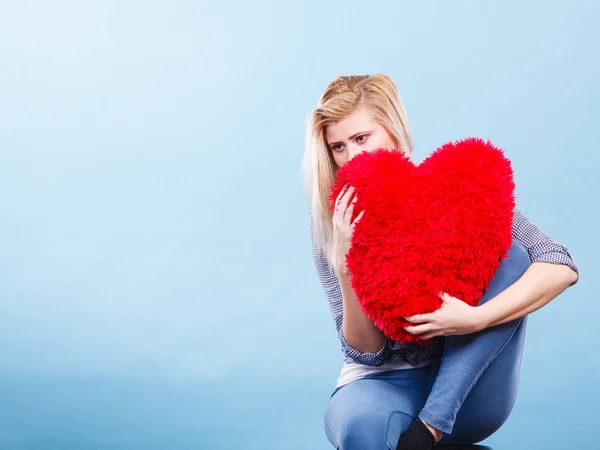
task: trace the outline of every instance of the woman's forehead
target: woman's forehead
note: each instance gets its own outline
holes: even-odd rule
[[[377,125],[373,121],[370,113],[367,109],[362,109],[350,116],[328,125],[326,129],[326,136],[328,141],[344,140],[348,139],[357,133],[373,129]]]

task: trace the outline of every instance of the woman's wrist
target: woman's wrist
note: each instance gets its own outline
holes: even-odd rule
[[[473,332],[477,332],[482,330],[490,326],[492,321],[491,317],[489,315],[489,309],[483,307],[483,305],[473,306],[473,323],[475,328]]]
[[[333,265],[336,272],[338,276],[343,276],[349,278],[350,276],[350,272],[348,269],[347,265],[344,260],[338,261],[340,260],[336,261],[335,261]]]

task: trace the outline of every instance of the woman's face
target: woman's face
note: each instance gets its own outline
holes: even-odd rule
[[[326,140],[335,161],[338,167],[342,167],[345,163],[361,152],[374,150],[378,148],[392,149],[397,147],[394,140],[382,126],[372,120],[371,113],[367,107],[361,107],[352,115],[338,122],[332,123],[326,127]]]

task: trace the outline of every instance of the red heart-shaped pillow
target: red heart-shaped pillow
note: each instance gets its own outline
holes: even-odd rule
[[[409,323],[401,318],[434,311],[442,305],[438,292],[447,292],[471,305],[477,304],[512,243],[512,223],[514,207],[514,180],[510,162],[499,148],[478,138],[469,138],[455,143],[450,142],[438,148],[417,167],[399,150],[379,149],[357,155],[339,169],[329,197],[331,208],[340,191],[347,182],[355,186],[358,197],[352,220],[364,209],[365,213],[354,229],[351,248],[346,257],[348,268],[352,274],[352,284],[364,312],[388,336],[397,342],[423,342],[403,328]]]

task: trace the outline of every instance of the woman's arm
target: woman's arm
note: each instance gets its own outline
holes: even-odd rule
[[[555,242],[532,223],[516,208],[513,223],[513,239],[518,240],[526,247],[532,263],[519,280],[502,292],[482,305],[473,307],[448,295],[442,295],[443,305],[438,310],[428,314],[415,315],[406,319],[414,325],[406,326],[407,331],[416,335],[423,339],[429,339],[435,336],[443,336],[465,334],[475,332],[484,328],[513,320],[540,309],[572,285],[578,281],[579,275],[578,267],[566,248]]]
[[[477,328],[481,329],[511,321],[533,312],[543,307],[577,281],[578,276],[576,272],[568,266],[542,262],[533,262],[520,279],[492,299],[476,308],[479,324]]]
[[[579,275],[578,267],[566,248],[554,241],[537,227],[520,211],[516,208],[513,223],[513,237],[525,246],[530,256],[532,263],[520,279],[504,291],[486,303],[478,307],[479,326],[483,328],[507,322],[526,315],[539,309],[544,306],[578,281]]]
[[[327,259],[323,251],[317,247],[314,237],[314,229],[312,215],[309,215],[309,224],[312,256],[319,280],[329,304],[332,316],[335,322],[338,336],[341,343],[341,349],[347,361],[372,366],[381,366],[387,358],[390,352],[390,338],[385,338],[381,341],[376,338],[377,334],[382,332],[378,329],[364,343],[356,334],[350,325],[350,344],[346,338],[346,330],[348,323],[352,323],[356,312],[351,306],[360,306],[349,281],[346,277],[337,275],[335,268]],[[363,314],[366,319],[374,325],[367,316]],[[351,313],[347,314],[349,309]]]
[[[345,267],[343,268],[336,268],[343,300],[343,333],[348,343],[353,347],[362,352],[377,352],[384,345],[386,338],[382,331],[374,325],[374,324],[363,311],[356,295],[351,285],[351,275]]]

